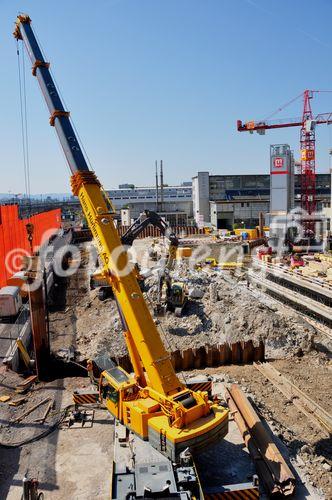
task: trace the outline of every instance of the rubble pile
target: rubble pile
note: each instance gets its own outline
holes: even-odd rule
[[[267,355],[276,358],[297,355],[307,352],[312,348],[315,329],[296,314],[284,313],[276,307],[263,304],[247,288],[245,282],[238,282],[222,271],[189,272],[186,274],[182,268],[181,274],[188,283],[189,289],[203,290],[204,294],[201,300],[190,299],[183,317],[177,318],[170,314],[160,320],[163,328],[169,335],[173,337],[178,348],[185,348],[189,345],[187,335],[191,336],[190,347],[199,347],[205,344],[212,344],[233,343],[239,341],[253,340],[254,344],[258,344],[261,339],[265,341]]]
[[[174,279],[187,282],[190,297],[181,318],[177,317],[169,311],[162,317],[155,318],[165,344],[170,351],[185,349],[189,347],[196,348],[206,345],[214,345],[252,339],[255,345],[261,340],[265,340],[267,356],[278,358],[304,354],[311,349],[315,329],[295,314],[285,313],[275,307],[264,304],[247,289],[246,282],[239,282],[223,271],[215,271],[209,268],[198,271],[189,269],[187,265],[182,264],[173,274]],[[109,299],[104,302],[98,300],[95,293],[91,291],[89,299],[77,306],[75,313],[76,319],[76,348],[82,358],[108,352],[113,356],[121,356],[127,353],[121,326],[114,300]],[[145,297],[152,311],[157,295],[157,278],[155,273],[144,281],[146,288]]]

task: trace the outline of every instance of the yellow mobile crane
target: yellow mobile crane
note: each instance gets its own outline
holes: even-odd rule
[[[113,208],[94,172],[90,171],[70,120],[69,113],[64,107],[49,70],[49,63],[45,61],[31,27],[31,20],[28,15],[18,15],[14,34],[15,38],[23,40],[32,63],[32,74],[36,76],[46,101],[50,114],[50,124],[55,128],[68,163],[72,173],[71,184],[73,194],[79,198],[84,214],[97,246],[99,254],[104,266],[105,276],[113,288],[122,318],[127,346],[135,373],[133,377],[118,366],[101,372],[99,384],[100,394],[107,408],[118,420],[172,460],[176,460],[181,452],[188,447],[194,451],[225,436],[228,426],[228,410],[216,403],[209,402],[207,393],[190,391],[179,379],[172,366],[170,355],[166,350],[143,296],[133,271],[127,272],[128,259],[113,221]]]

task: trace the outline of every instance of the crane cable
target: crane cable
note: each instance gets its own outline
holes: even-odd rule
[[[278,113],[303,96],[303,92],[300,93],[302,94],[300,94],[283,105],[276,110],[264,119],[264,121],[266,121],[270,119]]]
[[[268,116],[263,120],[264,122],[270,120],[270,119],[281,111],[283,110],[291,104],[298,100],[299,98],[303,97],[304,93],[302,91],[301,94],[298,95],[280,107]],[[312,93],[332,93],[332,90],[325,89],[323,90],[311,90]]]
[[[93,171],[92,165],[89,157],[85,149],[82,141],[79,135],[75,125],[71,116],[69,116],[69,119],[76,135],[78,140],[79,145],[83,152],[86,160],[91,170]],[[63,104],[65,109],[67,110],[69,109],[55,77],[53,73],[51,68],[49,68],[49,73],[50,73],[55,85],[57,93],[58,93],[61,100]],[[49,61],[48,57],[36,33],[35,36],[41,52],[43,56],[44,60]],[[62,148],[60,148],[62,152],[65,159],[65,163],[69,173],[71,176],[71,171],[69,166],[65,155]]]
[[[19,42],[17,39],[18,76],[19,89],[20,111],[21,129],[22,147],[23,161],[24,175],[25,193],[27,198],[28,208],[28,218],[30,221],[31,215],[31,201],[30,178],[30,162],[29,155],[28,132],[27,105],[26,91],[25,72],[25,62],[24,51],[23,49],[22,62],[20,55]]]

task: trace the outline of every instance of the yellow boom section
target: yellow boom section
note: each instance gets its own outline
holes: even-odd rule
[[[177,377],[173,368],[169,354],[165,349],[157,329],[133,272],[126,273],[122,272],[128,264],[128,257],[125,249],[122,245],[100,183],[93,172],[77,172],[72,177],[72,186],[73,194],[78,196],[87,222],[98,247],[99,253],[104,265],[109,271],[109,278],[114,290],[115,295],[125,318],[133,342],[147,375],[150,387],[162,394],[171,395],[176,393],[184,388]]]

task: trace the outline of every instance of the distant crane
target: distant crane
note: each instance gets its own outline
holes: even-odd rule
[[[302,117],[284,120],[276,120],[250,121],[243,124],[241,120],[237,120],[237,129],[239,132],[248,131],[252,133],[256,130],[259,134],[264,135],[266,130],[290,127],[301,127],[300,136],[301,165],[300,169],[301,181],[301,207],[310,215],[316,211],[316,179],[315,156],[315,127],[319,124],[332,124],[332,112],[320,114],[314,116],[311,107],[310,101],[313,97],[314,93],[323,92],[329,92],[331,91],[306,90],[305,91],[272,114],[269,118],[302,96],[303,96],[303,110]]]

